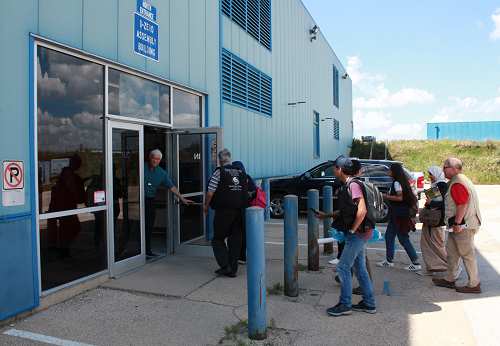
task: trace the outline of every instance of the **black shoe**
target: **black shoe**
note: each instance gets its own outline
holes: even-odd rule
[[[357,295],[362,295],[362,291],[361,287],[357,287],[352,290],[352,294]]]
[[[340,280],[339,276],[337,275],[336,274],[334,280],[338,283],[340,284],[341,283]]]
[[[356,304],[352,305],[352,310],[360,312],[364,312],[372,314],[376,313],[376,309],[375,307],[371,307],[366,305],[362,299],[358,304]]]
[[[220,275],[225,275],[230,272],[227,267],[223,267],[219,268],[219,269],[215,271],[215,274]]]
[[[343,304],[339,303],[338,304],[331,308],[327,309],[327,314],[331,316],[335,316],[336,317],[344,315],[349,315],[352,313],[352,309]]]
[[[159,256],[158,255],[152,252],[146,252],[146,256],[150,258],[155,257]]]
[[[235,278],[237,276],[236,272],[233,272],[229,271],[224,274],[224,275],[231,278]]]

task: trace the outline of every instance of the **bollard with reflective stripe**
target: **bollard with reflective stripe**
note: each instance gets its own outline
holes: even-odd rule
[[[298,198],[294,195],[286,195],[284,198],[284,292],[286,296],[297,297],[299,292],[298,287],[298,273],[297,269],[298,263]]]
[[[265,339],[267,335],[266,314],[266,290],[265,267],[264,236],[264,224],[263,209],[258,207],[251,207],[246,209],[246,228],[247,250],[247,280],[248,302],[248,335],[250,339],[260,340]]]
[[[262,182],[262,188],[266,195],[266,206],[264,216],[265,221],[271,220],[270,219],[270,180],[268,179],[263,179]]]
[[[319,191],[315,189],[311,189],[307,191],[308,225],[308,271],[319,271],[319,246],[317,241],[319,237],[319,219],[315,217],[314,213],[311,209],[319,210]]]
[[[323,212],[331,214],[333,211],[333,191],[332,187],[327,185],[323,187]],[[325,238],[329,237],[328,230],[331,228],[332,218],[325,218],[323,221],[323,237]],[[328,255],[333,253],[333,243],[324,244],[324,254]]]

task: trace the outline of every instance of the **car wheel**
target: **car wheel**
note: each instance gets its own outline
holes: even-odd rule
[[[384,201],[383,204],[383,208],[382,217],[377,221],[380,223],[386,223],[388,220],[389,211],[389,207],[386,201]]]
[[[271,197],[270,204],[270,209],[271,217],[276,218],[283,218],[284,216],[284,200],[283,195],[274,195]]]

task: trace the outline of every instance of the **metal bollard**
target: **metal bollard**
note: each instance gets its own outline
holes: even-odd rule
[[[297,297],[299,292],[298,287],[298,273],[297,269],[298,263],[298,197],[294,195],[286,195],[284,198],[284,295],[291,297]]]
[[[332,187],[328,185],[323,187],[323,211],[326,213],[333,213],[333,191]],[[332,218],[325,218],[323,221],[323,237],[325,238],[329,237],[328,230],[331,228]],[[325,243],[324,246],[324,254],[329,255],[333,253],[333,243]]]
[[[266,195],[266,206],[264,215],[264,219],[265,221],[269,221],[270,219],[270,180],[268,179],[263,179],[262,182],[262,188]]]
[[[308,224],[308,271],[319,271],[319,246],[317,241],[319,237],[319,224],[318,220],[315,216],[311,209],[319,209],[319,191],[315,189],[311,189],[307,191]]]
[[[250,339],[261,340],[267,338],[266,311],[266,290],[265,267],[264,234],[264,224],[263,209],[258,207],[251,207],[246,209],[246,228],[247,250],[247,280],[248,302],[248,335]]]

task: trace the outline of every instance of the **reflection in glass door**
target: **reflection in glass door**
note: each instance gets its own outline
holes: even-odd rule
[[[111,166],[108,172],[108,187],[112,184],[112,198],[109,202],[112,206],[109,220],[111,232],[110,237],[112,260],[111,266],[113,275],[129,270],[144,263],[145,259],[144,252],[144,225],[142,206],[143,202],[143,137],[142,126],[127,124],[117,124],[110,122],[109,145],[111,149],[109,160]]]
[[[204,191],[206,190],[206,174],[210,175],[216,167],[216,154],[219,147],[220,149],[221,129],[217,128],[206,128],[202,129],[188,129],[183,133],[179,133],[177,142],[178,168],[178,181],[180,193],[185,197],[195,202],[195,204],[187,206],[179,205],[179,235],[178,239],[180,244],[188,242],[193,243],[194,240],[199,239],[196,243],[205,244],[205,239],[200,239],[206,235],[205,228],[205,220],[203,212]]]

